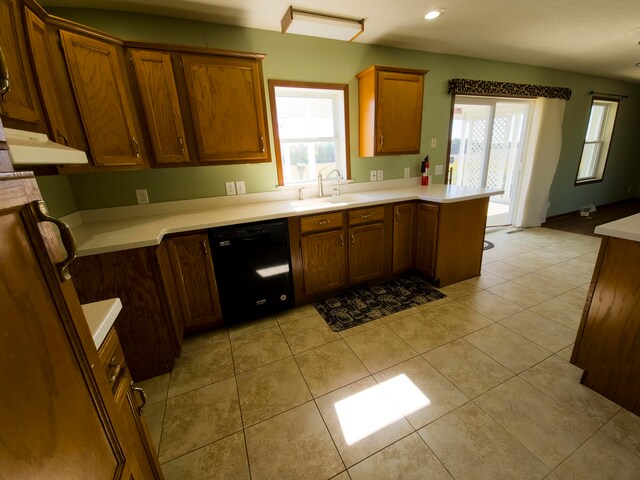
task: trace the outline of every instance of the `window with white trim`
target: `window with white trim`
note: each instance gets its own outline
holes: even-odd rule
[[[615,100],[599,98],[594,98],[592,101],[589,120],[580,162],[576,179],[576,184],[581,184],[598,181],[602,181],[607,160],[616,119],[619,101]]]
[[[347,179],[350,175],[348,145],[348,117],[347,113],[348,97],[348,85],[338,84],[323,84],[269,80],[273,127],[276,146],[279,185],[301,185],[316,182],[319,173],[326,175],[334,169],[339,170],[343,178]]]

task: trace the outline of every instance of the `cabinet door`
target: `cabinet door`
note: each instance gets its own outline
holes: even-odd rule
[[[393,254],[393,273],[404,271],[413,267],[415,258],[415,205],[414,203],[407,203],[394,206]]]
[[[185,134],[175,81],[169,52],[137,50],[129,50],[131,56],[154,152],[156,164],[170,164],[189,163],[189,158],[185,138]]]
[[[222,326],[222,319],[213,265],[211,258],[208,237],[205,233],[172,238],[165,240],[168,245],[186,329],[205,326]]]
[[[70,76],[95,164],[101,166],[143,165],[140,138],[133,115],[134,111],[118,58],[119,49],[116,45],[62,30],[61,36]]]
[[[384,271],[384,227],[382,223],[376,223],[368,225],[349,228],[349,283],[357,283],[377,278],[383,275]]]
[[[439,208],[437,205],[423,204],[418,204],[417,209],[417,240],[416,263],[416,268],[433,278],[435,274],[436,251],[437,245],[438,217]]]
[[[63,54],[55,43],[55,32],[47,29],[46,24],[25,6],[25,20],[30,53],[36,73],[36,78],[53,141],[68,146],[85,151],[88,150],[86,139],[71,87],[70,80],[64,62]]]
[[[385,154],[401,154],[419,153],[420,149],[423,98],[424,92],[424,75],[418,74],[382,71],[377,73],[376,144],[376,153]]]
[[[0,470],[3,478],[19,479],[46,478],[122,478],[128,471],[118,431],[110,421],[116,421],[113,400],[110,409],[103,394],[111,395],[105,381],[99,386],[91,365],[98,360],[94,348],[94,361],[85,356],[86,340],[90,335],[71,281],[62,282],[49,259],[47,243],[43,242],[38,226],[27,204],[21,202],[29,196],[24,190],[26,182],[0,180],[0,303],[2,307],[0,334],[0,430]],[[86,330],[84,338],[76,328],[82,321]],[[38,189],[34,181],[30,191]],[[142,478],[136,471],[136,478]]]
[[[306,235],[301,238],[301,244],[305,294],[311,295],[345,286],[346,274],[346,262],[344,234],[342,229],[328,232]]]
[[[198,148],[199,160],[206,162],[211,161],[266,162],[270,161],[261,65],[260,60],[200,55],[182,55],[182,61]]]
[[[9,74],[10,89],[4,96],[0,96],[0,113],[6,118],[32,123],[37,123],[41,121],[41,116],[37,92],[29,58],[27,52],[19,0],[0,0],[0,46],[6,62],[6,67]]]

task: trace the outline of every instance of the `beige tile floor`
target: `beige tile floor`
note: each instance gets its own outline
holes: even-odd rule
[[[577,382],[582,372],[568,362],[600,242],[598,238],[539,228],[512,233],[503,228],[486,234],[496,247],[484,253],[482,276],[440,289],[449,297],[339,333],[332,332],[312,307],[307,306],[224,331],[212,332],[188,339],[172,373],[142,382],[150,400],[144,412],[167,480],[214,479],[459,479],[640,479],[640,419]]]

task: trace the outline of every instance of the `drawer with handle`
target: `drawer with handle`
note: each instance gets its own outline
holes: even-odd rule
[[[356,225],[384,220],[384,206],[374,207],[358,209],[352,210],[348,212],[348,217],[349,225]]]
[[[129,376],[125,375],[126,369],[125,357],[114,328],[112,328],[107,335],[103,343],[98,351],[99,357],[108,382],[113,394],[117,397],[122,381]]]
[[[304,234],[305,233],[328,230],[337,228],[341,228],[344,224],[344,216],[342,212],[337,212],[335,213],[329,213],[304,217],[300,218],[300,233]]]

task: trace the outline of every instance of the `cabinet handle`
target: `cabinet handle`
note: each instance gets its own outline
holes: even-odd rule
[[[316,222],[316,225],[325,225],[330,223],[330,220],[320,220]]]
[[[133,135],[131,138],[131,139],[134,145],[137,159],[138,158],[140,158],[140,147],[139,143]]]
[[[381,148],[384,144],[384,138],[382,132],[380,135],[380,146]]]
[[[8,69],[4,55],[0,47],[0,98],[3,102],[5,96],[10,90],[10,86]]]
[[[77,247],[70,227],[65,223],[54,217],[50,216],[44,200],[37,200],[30,203],[33,212],[39,222],[49,222],[53,223],[58,227],[63,244],[68,256],[62,261],[57,263],[56,266],[63,282],[70,279],[69,266],[75,260]]]
[[[58,131],[58,137],[61,138],[65,146],[69,146],[69,142],[67,137]]]
[[[205,256],[208,257],[209,255],[209,249],[208,249],[206,240],[202,240],[202,242],[201,242],[204,252]]]
[[[361,218],[364,219],[369,218],[373,216],[373,214],[369,213],[361,215]]]
[[[340,240],[341,244],[340,243],[341,248],[344,248],[344,239],[342,233],[340,236]]]
[[[142,410],[147,403],[147,398],[146,394],[142,388],[140,387],[134,387],[134,385],[132,381],[131,383],[131,387],[133,391],[133,392],[137,392],[140,396],[142,401],[142,404],[138,406],[138,411],[139,415],[142,415]]]
[[[351,233],[351,246],[354,247],[355,245],[355,240],[354,235],[355,234]]]
[[[265,142],[264,136],[262,134],[260,137],[260,144],[261,152],[265,152],[266,147]]]
[[[400,217],[400,211],[398,211],[400,210],[396,211],[396,221],[399,221]]]
[[[120,364],[115,365],[115,358],[114,356],[109,364],[110,367],[115,367],[114,371],[112,375],[108,380],[108,383],[114,383],[119,376],[122,370],[122,365]]]
[[[179,145],[180,149],[181,155],[185,155],[185,148],[183,139],[180,137],[178,140]]]

